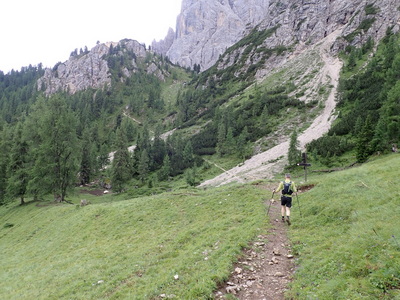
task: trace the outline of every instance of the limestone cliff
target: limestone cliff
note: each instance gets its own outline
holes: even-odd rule
[[[243,37],[247,31],[263,20],[268,12],[269,0],[220,0],[216,1],[206,0],[183,0],[181,12],[177,19],[175,38],[168,50],[163,49],[160,53],[167,55],[173,63],[178,63],[182,66],[191,67],[195,64],[200,64],[202,70],[209,68],[227,48]],[[158,43],[153,43],[153,49],[160,50]]]
[[[294,47],[297,51],[310,44],[316,43],[339,28],[343,28],[343,34],[334,45],[332,50],[337,51],[350,44],[358,46],[365,42],[369,37],[379,40],[390,26],[394,32],[399,30],[400,14],[400,2],[393,0],[379,0],[375,1],[357,0],[352,1],[340,0],[227,0],[214,1],[210,0],[183,0],[181,12],[177,19],[175,38],[168,50],[164,47],[160,52],[167,55],[174,62],[186,67],[192,67],[198,63],[203,71],[212,66],[224,51],[244,37],[257,25],[258,30],[277,28],[276,32],[266,40],[263,46],[270,48],[278,46]],[[158,51],[157,43],[152,46]]]
[[[123,80],[139,70],[156,76],[163,81],[167,75],[165,68],[160,68],[156,57],[153,56],[151,52],[147,51],[143,45],[134,40],[125,39],[118,42],[114,42],[98,44],[89,51],[85,53],[72,55],[69,59],[63,63],[58,63],[51,69],[46,69],[44,76],[39,79],[37,83],[38,88],[44,91],[47,96],[58,91],[66,91],[72,94],[78,91],[84,90],[88,88],[103,88],[111,85],[112,79],[112,71],[119,76],[118,80]]]

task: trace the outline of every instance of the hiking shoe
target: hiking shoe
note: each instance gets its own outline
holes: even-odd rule
[[[282,222],[285,222],[285,220],[283,216],[282,218]]]
[[[288,218],[287,217],[286,222],[289,224],[287,225],[291,225],[290,219]]]

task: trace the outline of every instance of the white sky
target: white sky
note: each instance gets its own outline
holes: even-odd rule
[[[175,29],[176,19],[180,11],[182,0],[46,0],[1,0],[0,9],[0,70],[7,74],[11,69],[18,70],[23,66],[43,64],[44,67],[53,67],[58,61],[65,62],[72,51],[87,46],[89,50],[96,45],[97,40],[102,43],[112,41],[116,42],[125,38],[134,39],[149,46],[154,39],[158,41],[166,36],[169,28]]]

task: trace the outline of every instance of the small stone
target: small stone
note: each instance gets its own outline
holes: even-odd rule
[[[275,257],[274,256],[271,260],[272,263],[277,264],[279,263],[279,260]]]
[[[275,256],[280,256],[281,254],[279,250],[280,249],[275,249],[274,248],[273,253]]]
[[[230,286],[226,287],[226,292],[230,294],[236,294],[237,290],[237,286],[236,285],[234,286]]]
[[[249,288],[250,287],[253,285],[253,282],[251,281],[247,281],[246,284]]]
[[[237,274],[241,274],[243,270],[240,268],[236,268],[235,271]]]
[[[284,277],[285,275],[283,273],[279,272],[278,271],[275,275],[275,277]]]
[[[290,254],[286,256],[288,257],[287,258],[291,259],[295,257],[294,256]]]
[[[179,280],[179,275],[175,275],[174,278],[175,280]]]

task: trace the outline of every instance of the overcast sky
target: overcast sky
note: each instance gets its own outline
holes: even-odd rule
[[[180,11],[182,0],[30,0],[2,0],[0,6],[0,20],[1,24],[0,35],[0,70],[6,73],[12,69],[17,70],[30,64],[35,65],[42,63],[44,67],[53,67],[58,61],[65,62],[73,50],[83,48],[87,46],[89,50],[96,45],[97,41],[104,42],[113,41],[115,42],[125,38],[134,39],[149,46],[154,39],[159,40],[165,37],[170,27],[175,30],[176,19]]]

